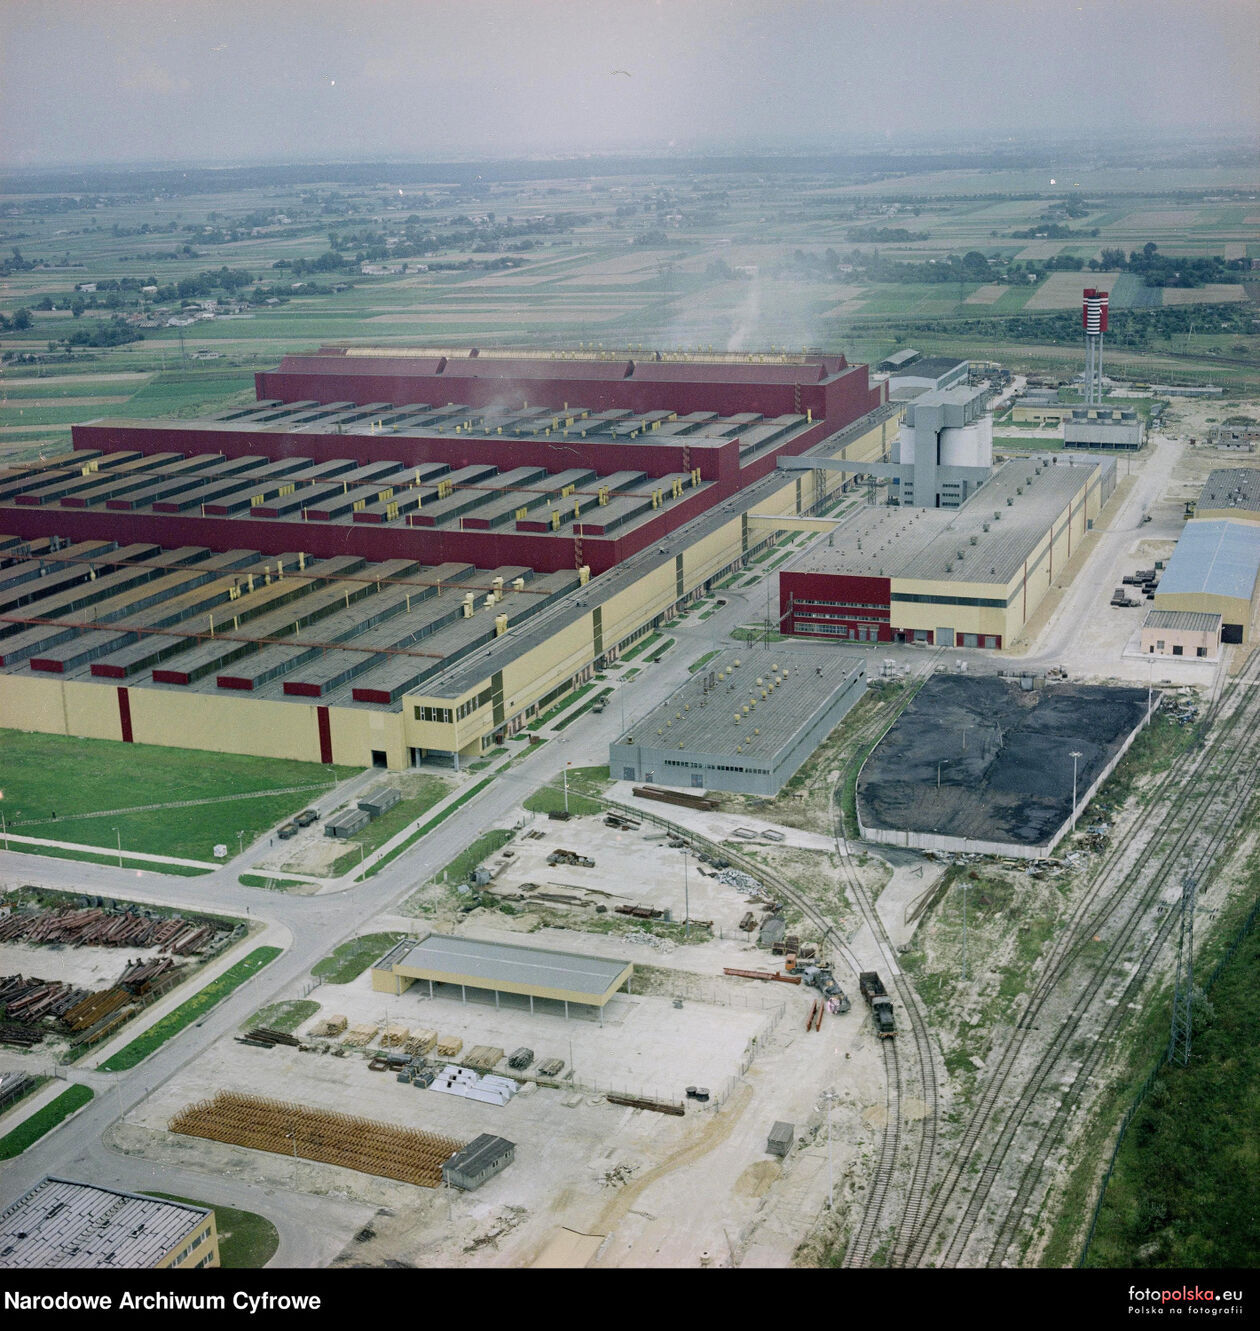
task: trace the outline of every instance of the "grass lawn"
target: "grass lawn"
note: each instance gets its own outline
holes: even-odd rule
[[[273,825],[311,802],[316,790],[227,800],[223,797],[301,786],[331,785],[329,769],[317,764],[7,730],[0,732],[0,745],[4,752],[4,807],[9,827],[26,835],[113,848],[120,833],[123,849],[211,861],[215,844],[223,843],[235,855],[243,832],[246,845]],[[202,799],[216,799],[220,802],[88,818],[85,814]],[[337,781],[354,774],[355,769],[336,768]]]
[[[300,1025],[318,1012],[321,1005],[313,1000],[285,1000],[267,1006],[254,1013],[240,1028],[244,1030],[260,1027],[291,1033]]]
[[[481,835],[439,872],[433,876],[436,881],[445,881],[452,884],[465,883],[470,872],[496,851],[506,845],[513,839],[514,833],[508,829],[493,829]]]
[[[76,1084],[69,1087],[58,1096],[0,1139],[0,1159],[12,1159],[94,1098],[94,1092],[88,1087]]]
[[[282,949],[274,947],[260,947],[253,951],[192,997],[157,1022],[141,1035],[107,1059],[100,1067],[105,1071],[122,1071],[135,1066],[180,1031],[209,1012],[221,1000],[260,971],[262,967],[281,955]]]
[[[337,858],[328,873],[328,877],[337,877],[347,872],[360,861],[360,846],[364,855],[371,853],[403,830],[435,804],[451,793],[453,786],[437,776],[421,776],[417,778],[407,777],[407,783],[413,783],[412,791],[381,816],[371,821],[361,832],[346,840],[347,852]]]
[[[75,850],[10,841],[7,848],[26,854],[42,855],[93,863],[118,865],[117,853],[104,850],[99,852]],[[182,876],[197,876],[213,872],[212,867],[200,868],[186,865],[161,863],[134,859],[124,852],[122,858],[123,868]]]
[[[352,981],[395,944],[407,935],[401,933],[384,932],[363,935],[340,945],[333,953],[315,964],[311,973],[325,983],[344,984]]]
[[[584,794],[584,790],[590,795],[602,794],[609,780],[609,770],[606,766],[576,767],[568,771],[568,812],[574,816],[603,813],[604,805]],[[523,801],[523,807],[530,811],[544,813],[565,811],[564,779],[558,776],[552,784],[540,787]]]
[[[286,891],[291,888],[308,888],[312,886],[308,881],[281,877],[268,876],[251,873],[240,874],[238,880],[241,885],[281,891]]]
[[[219,1205],[213,1202],[156,1192],[149,1192],[144,1195],[175,1202],[214,1209],[221,1264],[224,1269],[257,1269],[265,1266],[279,1248],[279,1235],[273,1223],[258,1214]]]
[[[464,792],[387,854],[383,856],[371,866],[361,875],[359,880],[365,879],[374,875],[407,850],[491,783],[494,776],[483,778],[475,784],[467,788]],[[339,867],[347,857],[342,856],[334,865],[334,877]],[[347,872],[343,867],[339,872]]]

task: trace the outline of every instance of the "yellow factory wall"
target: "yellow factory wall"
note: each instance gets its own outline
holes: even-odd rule
[[[153,1265],[157,1269],[189,1269],[204,1265],[210,1267],[220,1267],[216,1214],[212,1211],[204,1221],[199,1218],[196,1225]],[[193,1240],[201,1238],[194,1248]],[[209,1254],[211,1260],[205,1261]]]
[[[966,582],[953,578],[934,580],[893,579],[891,590],[893,599],[892,622],[897,628],[933,630],[948,626],[957,632],[1001,636],[1003,647],[1011,645],[1084,539],[1088,520],[1098,515],[1101,486],[1096,473],[1091,483],[1083,475],[1081,487],[1053,519],[1014,578],[1006,584]],[[1004,608],[896,601],[899,594],[930,595],[948,598],[1001,600],[1007,603]],[[963,559],[983,563],[983,546],[973,554],[966,548]]]
[[[1218,509],[1195,506],[1194,515],[1196,520],[1221,520],[1233,522],[1241,522],[1260,523],[1260,511],[1241,508],[1226,508]]]
[[[116,691],[112,688],[84,683],[67,682],[51,674],[6,675],[0,683],[0,727],[36,732],[115,740],[122,739]]]
[[[315,707],[206,693],[150,690],[134,688],[129,693],[134,742],[318,762],[320,758]]]
[[[1241,624],[1243,628],[1243,644],[1249,643],[1252,637],[1251,624],[1255,608],[1252,603],[1241,598],[1234,598],[1201,593],[1162,594],[1157,592],[1152,604],[1156,609],[1221,614],[1223,624]]]
[[[396,770],[410,766],[400,713],[363,709],[329,708],[329,728],[334,763],[342,765],[369,767],[373,765],[372,750],[386,753],[388,768]],[[317,724],[312,710],[311,725],[316,735],[316,752],[315,761],[319,762]]]

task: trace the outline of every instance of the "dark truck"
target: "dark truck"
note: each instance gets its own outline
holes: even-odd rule
[[[863,998],[871,1009],[872,1017],[877,1034],[882,1038],[889,1038],[895,1036],[895,1022],[891,1000],[877,972],[862,972],[859,976],[859,988]]]

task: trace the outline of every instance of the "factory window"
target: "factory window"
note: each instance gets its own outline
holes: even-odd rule
[[[1172,648],[1172,654],[1176,656],[1180,656],[1184,654],[1184,650],[1182,644],[1174,644]]]
[[[924,594],[892,593],[891,602],[904,602],[994,608],[1006,608],[1014,601],[1014,595],[1008,599],[994,599],[928,595]]]
[[[1165,640],[1157,640],[1156,649],[1161,652],[1165,651]]]
[[[635,780],[635,769],[631,766],[623,766],[623,780],[630,781]]]
[[[1204,657],[1207,655],[1207,651],[1206,647],[1201,646],[1196,648],[1196,655],[1199,657]]]
[[[452,720],[452,713],[450,708],[418,706],[414,708],[415,720],[420,721],[450,724]]]

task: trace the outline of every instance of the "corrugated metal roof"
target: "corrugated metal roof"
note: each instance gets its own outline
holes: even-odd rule
[[[474,1139],[444,1162],[443,1168],[469,1175],[475,1175],[499,1159],[504,1153],[515,1149],[515,1143],[493,1134],[483,1133]]]
[[[1215,469],[1209,476],[1203,487],[1198,502],[1199,509],[1219,509],[1234,508],[1251,512],[1260,512],[1260,469],[1250,468]]]
[[[60,1178],[48,1175],[0,1214],[0,1268],[151,1268],[182,1239],[201,1228],[210,1210]]]
[[[1209,613],[1185,611],[1153,610],[1148,613],[1143,628],[1205,632],[1214,632],[1219,629],[1222,617],[1219,613]]]
[[[1168,595],[1203,594],[1249,600],[1253,597],[1260,574],[1260,528],[1254,524],[1221,520],[1188,522],[1160,581],[1156,596],[1157,603]]]

